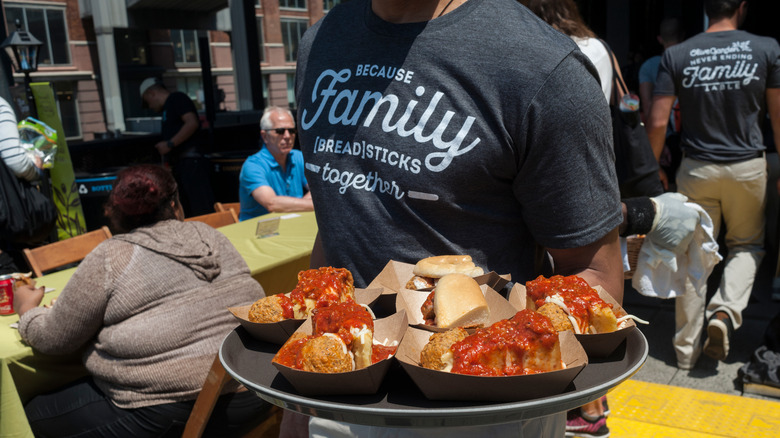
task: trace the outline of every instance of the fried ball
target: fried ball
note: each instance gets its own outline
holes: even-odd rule
[[[468,332],[460,326],[442,333],[435,333],[431,335],[428,342],[421,351],[420,358],[421,365],[426,368],[437,370],[446,370],[452,367],[451,358],[449,364],[441,359],[445,354],[450,352],[450,347],[457,342],[461,341],[468,336]]]
[[[338,336],[330,334],[325,334],[313,337],[303,345],[300,351],[300,362],[301,368],[305,371],[328,373],[348,372],[353,370],[353,360],[344,343]]]
[[[259,323],[267,323],[278,322],[286,319],[282,299],[287,298],[282,295],[274,295],[259,299],[252,305],[248,313],[248,317],[249,321]]]
[[[547,317],[552,323],[556,331],[564,331],[569,330],[574,331],[573,326],[565,311],[559,306],[553,303],[546,303],[537,309],[537,312]]]

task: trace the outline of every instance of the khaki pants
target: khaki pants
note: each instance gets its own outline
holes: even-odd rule
[[[688,283],[685,294],[676,299],[676,332],[673,340],[678,363],[693,365],[701,350],[700,342],[705,321],[718,311],[724,311],[729,315],[735,330],[742,325],[742,312],[748,304],[756,272],[764,253],[763,249],[765,222],[764,216],[767,173],[765,158],[760,157],[740,162],[721,164],[699,161],[684,157],[677,175],[677,185],[678,191],[703,208],[713,221],[715,237],[719,232],[722,218],[726,228],[725,241],[728,251],[721,282],[717,291],[705,309],[707,290],[696,290]]]

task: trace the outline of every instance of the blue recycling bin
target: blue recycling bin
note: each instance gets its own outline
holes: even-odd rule
[[[86,226],[89,231],[97,229],[104,225],[108,225],[108,221],[104,216],[103,211],[104,205],[112,189],[118,173],[121,168],[112,168],[88,172],[77,172],[75,175],[75,181],[82,207]]]

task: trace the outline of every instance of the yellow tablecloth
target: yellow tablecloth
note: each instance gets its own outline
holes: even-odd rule
[[[314,213],[271,214],[220,228],[244,258],[253,276],[264,288],[267,294],[289,292],[297,282],[297,272],[308,268],[310,255],[317,229]],[[87,374],[77,354],[66,356],[49,356],[37,352],[22,342],[17,330],[9,326],[19,320],[18,315],[0,316],[0,437],[29,438],[33,436],[23,410],[23,404],[35,395],[59,387]],[[56,289],[44,295],[43,304],[47,304],[58,295],[67,283],[75,268],[50,274],[36,280],[38,285]],[[257,239],[255,233],[258,219],[274,218],[280,216],[279,235]]]
[[[298,272],[309,268],[310,255],[317,232],[315,216],[313,212],[289,213],[285,214],[273,213],[231,225],[219,228],[235,246],[246,262],[253,276],[263,287],[267,295],[290,292],[297,283]],[[279,235],[261,238],[254,237],[258,220],[266,219],[280,217]]]

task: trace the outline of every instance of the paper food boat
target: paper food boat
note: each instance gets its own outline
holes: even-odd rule
[[[252,305],[248,305],[228,308],[228,309],[244,328],[256,339],[267,342],[282,344],[303,324],[306,319],[289,319],[278,322],[270,323],[260,323],[249,321],[248,316],[249,311]],[[355,301],[360,304],[370,305],[375,302],[382,293],[382,288],[371,288],[363,289],[355,288]]]
[[[404,289],[408,281],[414,276],[413,271],[415,265],[392,260],[390,260],[382,270],[366,288],[383,287],[385,290],[379,299],[377,305],[381,307],[390,307],[394,305],[396,300],[395,294]],[[495,290],[501,290],[512,279],[510,274],[500,275],[493,271],[491,271],[480,276],[474,277],[478,284],[482,285],[484,284]]]
[[[422,313],[421,308],[431,291],[415,291],[406,289],[402,289],[397,295],[396,300],[396,307],[398,311],[405,310],[409,321],[410,325],[421,329],[433,332],[443,332],[449,330],[447,329],[425,324]],[[516,314],[517,310],[502,296],[497,292],[486,285],[481,285],[480,287],[486,299],[490,313],[488,321],[485,325],[488,326],[500,320],[510,318]],[[467,329],[468,333],[473,333],[475,329]]]
[[[466,375],[428,369],[420,366],[420,352],[427,343],[431,332],[409,326],[396,356],[407,373],[427,398],[433,400],[457,400],[502,402],[527,400],[555,395],[563,393],[587,363],[587,354],[571,332],[559,332],[562,359],[567,368],[560,370],[528,375],[491,377]]]
[[[637,329],[634,321],[629,319],[624,322],[625,327],[611,333],[591,334],[579,334],[575,335],[587,353],[591,357],[606,357],[612,354],[619,345],[624,341],[631,330]],[[508,297],[509,303],[519,310],[527,308],[527,299],[526,289],[524,285],[518,283],[513,286]],[[594,288],[605,302],[612,305],[613,312],[617,319],[628,314],[615,299],[600,286],[595,286]]]
[[[393,356],[359,370],[340,373],[321,373],[305,371],[284,366],[274,362],[273,364],[300,394],[313,396],[326,395],[345,395],[372,394],[376,393],[394,359]],[[400,346],[408,324],[405,312],[400,312],[386,318],[374,320],[374,339],[390,346],[393,342]],[[311,335],[312,327],[311,318],[307,318],[304,323],[295,331]]]

